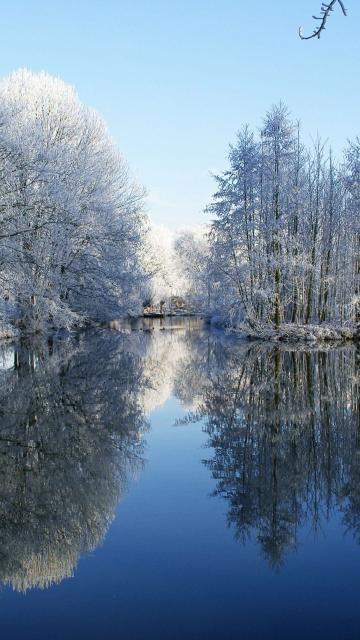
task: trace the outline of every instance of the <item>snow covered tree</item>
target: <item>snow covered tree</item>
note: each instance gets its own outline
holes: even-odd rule
[[[205,307],[210,307],[211,303],[211,291],[212,275],[209,269],[210,264],[209,259],[209,246],[207,237],[206,228],[199,226],[188,229],[179,230],[175,237],[174,246],[178,264],[182,274],[182,283],[183,289],[182,294],[190,304],[193,309],[198,310]]]
[[[22,69],[0,82],[0,283],[2,294],[13,303],[21,329],[25,331],[41,330],[48,326],[68,326],[89,319],[107,319],[138,310],[144,273],[141,267],[144,221],[141,211],[143,192],[131,181],[126,164],[116,150],[99,115],[81,104],[74,90],[63,82],[44,73],[35,74]]]
[[[152,276],[150,283],[148,299],[157,306],[162,300],[169,308],[171,296],[183,295],[185,286],[183,273],[175,251],[175,232],[174,232],[163,226],[151,223],[149,228],[146,267],[148,271]]]
[[[320,139],[316,140],[311,150],[306,149],[301,141],[299,124],[292,121],[284,104],[274,105],[266,116],[258,139],[246,126],[238,135],[236,145],[230,148],[229,158],[230,168],[215,178],[218,188],[207,211],[213,218],[210,227],[208,260],[211,265],[212,291],[219,292],[216,304],[222,324],[233,326],[243,322],[259,336],[264,329],[268,332],[286,332],[290,325],[307,325],[312,327],[325,323],[333,326],[360,325],[359,209],[360,201],[358,193],[360,154],[358,140],[350,146],[343,164],[336,163],[332,153]],[[310,334],[313,329],[303,329]]]
[[[211,261],[215,288],[219,295],[215,300],[219,307],[223,306],[222,294],[225,289],[217,284],[222,281],[228,293],[227,298],[230,305],[230,318],[240,320],[244,310],[250,321],[254,317],[256,305],[255,294],[255,281],[258,276],[257,253],[254,245],[257,234],[257,222],[255,214],[259,199],[259,180],[260,146],[246,125],[238,134],[236,145],[230,147],[229,159],[231,167],[221,175],[215,177],[218,189],[207,211],[214,218],[210,230]],[[239,301],[242,307],[239,311]]]
[[[346,184],[349,196],[347,204],[349,223],[347,226],[347,249],[352,257],[349,276],[350,288],[353,297],[352,302],[355,309],[355,319],[358,339],[360,339],[360,212],[360,139],[356,138],[354,142],[349,144],[346,154]]]

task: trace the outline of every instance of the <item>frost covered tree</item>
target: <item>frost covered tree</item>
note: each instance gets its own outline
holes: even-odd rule
[[[175,252],[182,275],[183,294],[194,309],[199,309],[203,306],[205,301],[210,306],[211,300],[211,274],[208,270],[209,262],[208,258],[209,252],[209,248],[206,230],[203,226],[199,226],[188,229],[179,230],[175,238],[174,245]]]
[[[166,304],[167,310],[171,310],[172,299],[177,297],[190,304],[192,308],[200,308],[203,303],[210,281],[204,268],[208,247],[205,231],[202,226],[190,228],[185,228],[172,231],[163,226],[150,223],[146,241],[147,248],[145,265],[147,271],[152,276],[149,283],[147,301],[158,306],[161,301]]]
[[[171,296],[183,295],[185,286],[184,281],[184,277],[175,249],[175,232],[163,226],[150,223],[149,232],[147,238],[147,257],[146,266],[147,270],[152,276],[149,287],[148,298],[149,302],[158,305],[160,301],[165,302],[169,308]]]
[[[355,318],[358,338],[360,339],[360,218],[359,214],[360,210],[360,139],[358,138],[352,143],[350,143],[346,152],[346,183],[348,194],[347,208],[349,212],[349,224],[347,228],[348,238],[348,246],[353,257],[350,267],[351,271],[349,275],[353,283],[354,281],[353,292],[354,295],[353,302],[355,309]]]
[[[301,140],[299,124],[292,121],[285,105],[274,105],[265,118],[258,137],[246,127],[241,130],[229,153],[229,168],[216,178],[217,190],[206,212],[212,216],[209,236],[208,269],[216,308],[223,324],[234,325],[245,322],[251,330],[258,334],[267,327],[268,331],[284,331],[284,327],[304,325],[309,334],[315,325],[352,326],[360,321],[359,296],[359,205],[358,186],[360,169],[358,140],[349,146],[344,162],[337,163],[330,149],[318,138],[311,149],[306,149]]]
[[[143,193],[131,180],[126,163],[117,152],[100,117],[96,113],[82,105],[73,88],[45,73],[36,74],[22,69],[0,81],[0,293],[23,331],[41,330],[48,326],[58,327],[79,324],[88,319],[104,320],[139,309],[144,276],[141,259],[144,229],[144,220],[141,211]]]
[[[216,295],[215,304],[221,313],[228,307],[230,319],[241,319],[243,309],[249,318],[253,317],[256,305],[255,294],[255,280],[257,273],[256,263],[257,257],[254,248],[256,233],[255,211],[258,194],[258,171],[261,155],[261,147],[248,127],[244,127],[238,134],[236,145],[230,147],[229,157],[230,168],[221,175],[215,177],[218,189],[207,211],[213,218],[209,235],[211,251],[210,258]],[[239,300],[242,304],[239,317]]]

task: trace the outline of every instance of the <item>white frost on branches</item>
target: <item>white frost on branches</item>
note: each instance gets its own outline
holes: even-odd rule
[[[137,313],[141,305],[141,292],[146,278],[140,264],[143,247],[144,220],[141,212],[143,191],[130,179],[126,163],[117,152],[100,117],[94,112],[81,104],[74,90],[61,80],[44,73],[35,74],[27,70],[19,70],[0,82],[0,295],[13,310],[11,321],[24,331],[38,331],[50,327],[68,327],[89,320],[105,320],[127,313]]]
[[[217,190],[207,210],[212,219],[209,240],[208,259],[203,263],[209,278],[209,298],[203,300],[203,307],[222,324],[233,327],[247,325],[253,335],[283,331],[286,325],[286,336],[291,325],[298,326],[322,325],[328,327],[360,326],[360,231],[359,222],[360,200],[360,141],[349,144],[343,161],[336,163],[330,150],[319,138],[310,149],[306,149],[301,141],[299,125],[292,121],[285,106],[279,103],[267,113],[259,137],[246,126],[241,130],[234,145],[230,147],[229,168],[216,177]],[[332,333],[326,328],[326,337]]]

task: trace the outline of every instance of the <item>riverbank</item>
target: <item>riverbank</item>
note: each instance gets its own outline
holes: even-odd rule
[[[246,324],[240,324],[235,327],[226,327],[220,323],[196,314],[172,315],[168,314],[164,316],[151,316],[143,315],[136,317],[126,318],[100,323],[94,322],[69,330],[50,330],[44,334],[20,332],[18,328],[8,324],[0,323],[0,341],[14,341],[42,336],[45,338],[58,336],[62,337],[82,333],[88,329],[109,329],[122,332],[159,329],[186,327],[188,323],[202,324],[225,335],[233,335],[244,341],[277,342],[292,344],[302,343],[315,344],[324,342],[337,344],[357,341],[355,326],[309,325],[283,324],[278,330],[269,325],[250,327]],[[176,327],[172,326],[175,321]]]
[[[258,340],[280,342],[288,342],[292,343],[299,342],[339,342],[354,341],[356,338],[356,327],[346,327],[342,326],[338,327],[324,324],[320,325],[308,325],[286,324],[282,325],[279,329],[269,326],[251,328],[245,324],[228,330],[229,332],[237,334],[249,340]]]

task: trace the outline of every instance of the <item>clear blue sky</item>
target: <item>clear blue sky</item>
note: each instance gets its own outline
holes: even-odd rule
[[[214,188],[209,173],[226,167],[227,145],[244,122],[257,127],[269,106],[281,99],[288,105],[294,117],[302,120],[305,141],[318,132],[329,138],[338,154],[348,138],[360,134],[359,84],[360,0],[346,0],[349,16],[345,19],[338,11],[331,16],[327,30],[320,41],[301,42],[297,36],[297,27],[302,24],[305,30],[313,30],[311,15],[319,10],[321,0],[195,0],[49,0],[14,0],[3,4],[1,11],[1,76],[23,66],[57,75],[76,87],[82,100],[97,109],[106,119],[111,133],[137,177],[148,188],[148,211],[155,222],[174,227],[206,220],[202,210]]]

